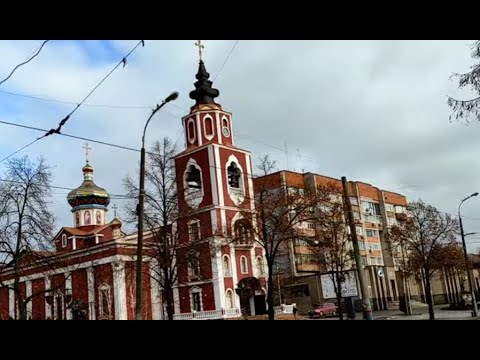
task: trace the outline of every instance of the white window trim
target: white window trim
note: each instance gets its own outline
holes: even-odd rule
[[[231,138],[232,136],[232,131],[228,117],[224,115],[221,119],[221,126],[222,136],[226,138]],[[227,137],[223,132],[224,127],[228,128],[229,134]],[[226,121],[227,125],[225,126],[224,125],[224,121]]]
[[[196,260],[200,261],[200,256],[199,252],[192,249],[192,250],[188,252],[187,257],[187,261],[188,277],[190,281],[195,280],[197,280],[201,278],[201,269],[200,262],[199,261],[198,263],[198,274],[194,274],[191,266],[190,259],[193,255],[194,256],[198,259]]]
[[[222,258],[222,265],[224,273],[224,277],[231,278],[232,278],[232,266],[230,256],[225,254]],[[225,259],[227,259],[228,263],[228,267],[229,268],[225,269]]]
[[[106,318],[111,319],[112,317],[111,291],[111,287],[107,284],[103,283],[98,289],[99,309],[99,319],[104,319]],[[108,298],[107,297],[108,309],[108,318],[105,313],[105,309],[103,307],[103,301],[104,291],[106,291]]]
[[[186,123],[186,127],[187,139],[190,144],[194,144],[195,141],[197,136],[196,135],[196,127],[195,120],[192,118],[190,118]],[[189,123],[193,123],[193,136],[191,136],[190,131]]]
[[[242,255],[240,258],[240,270],[242,274],[248,274],[248,260],[246,256]],[[243,269],[243,259],[245,262],[245,269]]]
[[[63,234],[61,240],[61,244],[62,248],[66,248],[67,246],[67,235],[65,234]]]
[[[190,242],[193,242],[192,235],[190,229],[191,225],[195,224],[199,225],[197,226],[198,234],[198,239],[201,240],[201,233],[200,220],[198,219],[194,219],[187,222],[188,230],[188,237]]]
[[[227,300],[229,298],[228,294],[231,294],[231,298],[230,296],[231,302],[231,307],[228,307],[228,301],[226,301],[226,308],[229,309],[234,309],[236,308],[235,299],[235,294],[232,289],[228,288],[225,292],[225,299]]]
[[[224,167],[227,190],[228,193],[233,202],[237,205],[243,202],[245,194],[245,183],[244,178],[246,174],[245,173],[237,157],[233,154],[229,156],[229,157]],[[228,168],[233,161],[240,170],[241,174],[239,181],[239,188],[233,188],[229,186],[228,179]]]
[[[192,287],[189,291],[190,300],[190,304],[191,312],[197,311],[195,309],[194,311],[193,294],[195,293],[199,293],[200,301],[200,311],[203,311],[203,298],[202,289],[196,286],[194,287]]]
[[[215,122],[211,115],[208,114],[204,116],[203,119],[202,124],[203,122],[203,127],[204,135],[207,140],[212,140],[215,136],[215,125],[214,127]],[[212,133],[211,135],[207,135],[206,126],[206,119],[210,119],[212,127]]]

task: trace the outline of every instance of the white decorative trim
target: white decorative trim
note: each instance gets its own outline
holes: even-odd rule
[[[186,135],[188,143],[193,144],[195,143],[196,137],[196,130],[197,132],[195,121],[193,118],[191,118],[187,120],[186,125]],[[189,124],[192,123],[194,124],[193,129],[193,133],[194,131],[193,138],[190,133],[190,128]]]
[[[16,319],[16,314],[15,307],[16,303],[15,298],[15,294],[13,289],[9,289],[8,291],[9,295],[9,315],[12,319]]]
[[[76,250],[77,248],[77,243],[76,238],[74,235],[72,238],[72,246],[73,250]]]
[[[32,294],[32,282],[28,280],[28,281],[25,282],[26,292],[26,298],[28,299]],[[32,297],[27,303],[26,307],[27,315],[27,319],[29,319],[32,315]]]
[[[235,294],[233,290],[229,288],[225,291],[225,300],[226,298],[225,307],[227,309],[235,309],[236,307]],[[229,296],[226,294],[230,293],[231,295],[231,303],[229,308],[228,304],[228,300]]]
[[[232,278],[234,287],[236,287],[238,284],[238,276],[237,271],[235,251],[234,247],[230,245],[230,254],[231,264]],[[239,299],[237,302],[237,300],[234,302],[239,303]],[[236,295],[234,298],[236,299]]]
[[[196,115],[197,134],[198,141],[198,145],[201,146],[203,143],[201,128],[200,119],[200,115],[198,112]]]
[[[174,311],[175,314],[180,314],[180,300],[179,291],[178,287],[175,287],[173,290],[174,309]]]
[[[225,290],[223,267],[223,258],[220,250],[218,246],[218,242],[215,237],[213,241],[216,248],[214,257],[212,263],[212,269],[213,285],[215,304],[215,309],[218,310],[225,308],[225,293],[224,288]]]
[[[67,272],[64,274],[65,284],[65,288],[66,292],[69,291],[71,295],[72,293],[72,276],[71,272]],[[73,317],[73,315],[71,309],[67,306],[70,304],[65,304],[66,306],[66,318],[67,320],[71,320]]]
[[[210,114],[206,114],[203,118],[202,120],[204,133],[205,138],[210,141],[211,140],[215,137],[215,127],[214,120]],[[212,133],[211,135],[207,135],[206,123],[206,119],[210,119],[212,131]]]
[[[202,289],[198,287],[194,286],[189,291],[190,302],[190,306],[191,312],[193,312],[195,311],[193,305],[193,294],[195,293],[199,293],[200,301],[200,311],[203,311],[204,307],[203,306],[203,298]]]
[[[216,209],[213,209],[210,211],[211,217],[212,231],[213,235],[216,235],[219,229],[218,228],[217,217],[216,213]]]
[[[221,126],[222,136],[226,137],[231,139],[232,137],[232,133],[231,129],[230,122],[229,118],[225,115],[223,115],[221,119]],[[223,134],[223,129],[226,128],[227,128],[229,133],[228,137]],[[225,127],[224,125],[224,121],[226,121],[227,125]]]
[[[215,112],[216,118],[217,129],[218,139],[218,143],[222,143],[222,130],[220,122],[220,115],[218,111]]]
[[[211,145],[208,149],[209,168],[210,172],[210,178],[212,194],[212,199],[213,205],[219,205],[218,193],[217,186],[217,180],[215,174],[216,174],[215,170],[215,166],[214,149]]]
[[[253,211],[255,206],[254,203],[254,189],[252,176],[251,161],[251,157],[248,153],[245,157],[246,163],[247,171],[246,175],[248,180],[248,192],[250,199],[250,206]],[[251,225],[256,226],[256,223]]]
[[[152,320],[161,320],[163,317],[163,311],[162,298],[160,288],[160,276],[158,273],[159,269],[158,260],[152,259],[150,262],[150,266],[149,270],[150,274],[151,303],[152,315]]]
[[[95,280],[94,271],[93,267],[89,267],[88,269],[87,267],[87,278],[88,300],[88,308],[89,320],[96,320],[95,303],[96,305],[95,296]]]
[[[249,273],[248,264],[248,260],[246,256],[242,255],[239,260],[240,260],[240,268],[241,274],[243,274],[244,275]],[[242,264],[242,259],[245,259],[245,265],[246,269],[245,270],[247,271],[244,271]]]
[[[112,263],[113,277],[114,294],[115,314],[115,320],[128,320],[127,311],[126,281],[125,268],[125,262],[120,261]]]
[[[197,209],[203,200],[204,196],[204,190],[205,186],[202,169],[197,163],[195,159],[190,158],[187,163],[183,174],[184,196],[185,201],[192,209]],[[200,177],[201,185],[200,189],[190,188],[187,183],[187,179],[188,173],[190,166],[194,166],[200,173]]]
[[[67,236],[66,234],[62,234],[61,239],[61,246],[62,248],[66,248],[68,244],[67,241]]]
[[[51,288],[51,282],[49,277],[48,276],[44,278],[44,282],[45,294],[48,294],[48,292]],[[45,319],[51,317],[52,313],[51,306],[47,303],[49,302],[45,301]]]
[[[223,231],[225,236],[226,234],[227,236],[228,232],[226,220],[226,213],[225,209],[221,209],[220,211],[221,223],[222,229],[222,233]]]
[[[224,166],[225,176],[226,181],[227,191],[231,199],[237,206],[241,204],[245,198],[245,183],[244,179],[245,175],[244,170],[240,164],[236,156],[232,154],[228,159]],[[240,175],[239,183],[240,187],[238,189],[230,187],[228,183],[228,168],[233,161],[240,170],[241,174]]]
[[[225,204],[224,201],[223,180],[221,168],[222,168],[220,159],[219,148],[218,146],[214,145],[215,162],[214,167],[215,165],[216,175],[216,181],[218,188],[219,201],[219,205],[222,206]]]
[[[231,278],[233,274],[232,269],[232,263],[229,255],[228,254],[224,254],[222,257],[222,265],[224,276],[224,277],[228,277]],[[228,262],[228,269],[225,269],[225,263],[224,259],[226,258]]]

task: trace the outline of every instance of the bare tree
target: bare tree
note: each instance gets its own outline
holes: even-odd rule
[[[260,161],[257,167],[260,172],[260,176],[255,182],[254,210],[239,209],[244,218],[249,218],[253,220],[254,241],[264,249],[265,256],[268,272],[267,301],[268,307],[268,320],[274,320],[273,296],[274,282],[274,271],[281,248],[289,242],[295,239],[298,234],[298,228],[304,220],[309,212],[310,205],[299,189],[281,189],[269,176],[275,167],[275,161],[270,160],[268,156],[264,156]]]
[[[315,224],[316,235],[311,248],[315,255],[319,264],[324,266],[334,286],[338,305],[340,320],[343,320],[342,303],[342,285],[346,279],[346,273],[353,259],[352,244],[347,228],[344,215],[345,211],[342,200],[342,189],[332,182],[327,184],[318,186],[315,192],[309,194],[312,207],[311,221]]]
[[[420,201],[410,203],[407,208],[407,219],[390,229],[390,241],[395,244],[402,244],[408,257],[409,264],[414,269],[420,270],[423,274],[423,278],[430,319],[435,319],[431,283],[432,275],[440,268],[439,264],[444,247],[455,242],[458,231],[458,221],[452,218],[450,215],[441,213],[434,207],[419,200]]]
[[[174,309],[173,298],[173,289],[178,277],[178,264],[176,260],[176,253],[179,245],[177,233],[171,229],[178,217],[177,196],[174,157],[178,153],[175,145],[169,138],[165,138],[160,141],[156,141],[148,154],[145,170],[146,182],[145,218],[146,230],[150,232],[146,252],[150,253],[158,262],[158,268],[154,269],[154,278],[159,284],[162,289],[162,301],[166,303],[166,313],[168,320],[173,320]],[[135,199],[138,194],[138,181],[128,175],[124,180],[124,186],[127,192]],[[127,204],[126,209],[130,222],[136,222],[137,216],[136,199]]]
[[[8,162],[4,176],[0,185],[0,252],[4,264],[2,271],[13,271],[13,284],[0,283],[0,287],[7,287],[14,291],[19,312],[19,317],[22,321],[27,319],[27,303],[38,294],[34,293],[28,296],[21,289],[20,279],[24,274],[25,267],[40,263],[45,264],[52,250],[52,244],[50,240],[53,236],[54,225],[55,221],[53,214],[48,210],[49,200],[51,196],[50,185],[52,176],[50,168],[43,159],[33,162],[26,157],[19,159],[13,159]]]
[[[450,97],[447,100],[447,104],[451,107],[452,111],[450,118],[460,119],[464,119],[468,123],[472,117],[475,120],[480,121],[480,62],[471,66],[471,71],[461,74],[457,73],[453,74],[451,78],[455,78],[458,79],[458,85],[460,89],[467,87],[471,88],[476,95],[476,97],[468,100],[461,100]],[[475,59],[480,59],[480,41],[476,41],[472,46],[472,57]]]

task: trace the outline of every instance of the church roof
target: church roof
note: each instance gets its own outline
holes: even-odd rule
[[[209,80],[210,74],[206,70],[204,62],[201,59],[199,63],[199,68],[196,76],[197,80],[194,84],[195,90],[191,91],[189,95],[191,99],[195,100],[196,104],[191,108],[193,109],[201,105],[210,104],[217,105],[214,100],[215,98],[219,96],[219,90],[212,87],[213,82]]]
[[[73,190],[68,194],[67,199],[70,205],[74,208],[80,206],[90,205],[94,205],[107,206],[110,201],[110,197],[108,193],[105,189],[98,186],[94,183],[93,178],[93,167],[87,163],[82,169],[84,176],[84,181],[78,188]]]

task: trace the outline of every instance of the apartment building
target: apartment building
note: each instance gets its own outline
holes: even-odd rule
[[[349,181],[348,186],[359,242],[363,265],[365,267],[370,295],[375,310],[388,309],[388,301],[396,301],[403,292],[402,283],[398,283],[397,277],[398,267],[387,240],[387,229],[406,217],[406,210],[407,200],[405,196],[389,191],[380,189],[372,185],[357,181]],[[329,293],[322,284],[321,278],[326,272],[325,268],[318,260],[305,238],[313,238],[315,234],[315,224],[305,222],[298,230],[298,238],[284,246],[278,259],[278,263],[274,270],[276,282],[275,291],[279,302],[295,302],[300,312],[310,309],[313,304],[332,299],[324,297]],[[268,182],[285,191],[296,189],[315,188],[321,185],[334,184],[341,189],[341,180],[313,173],[299,173],[288,171],[282,171],[268,175]],[[253,181],[262,181],[263,177]],[[350,264],[350,268],[354,269],[354,264]]]

